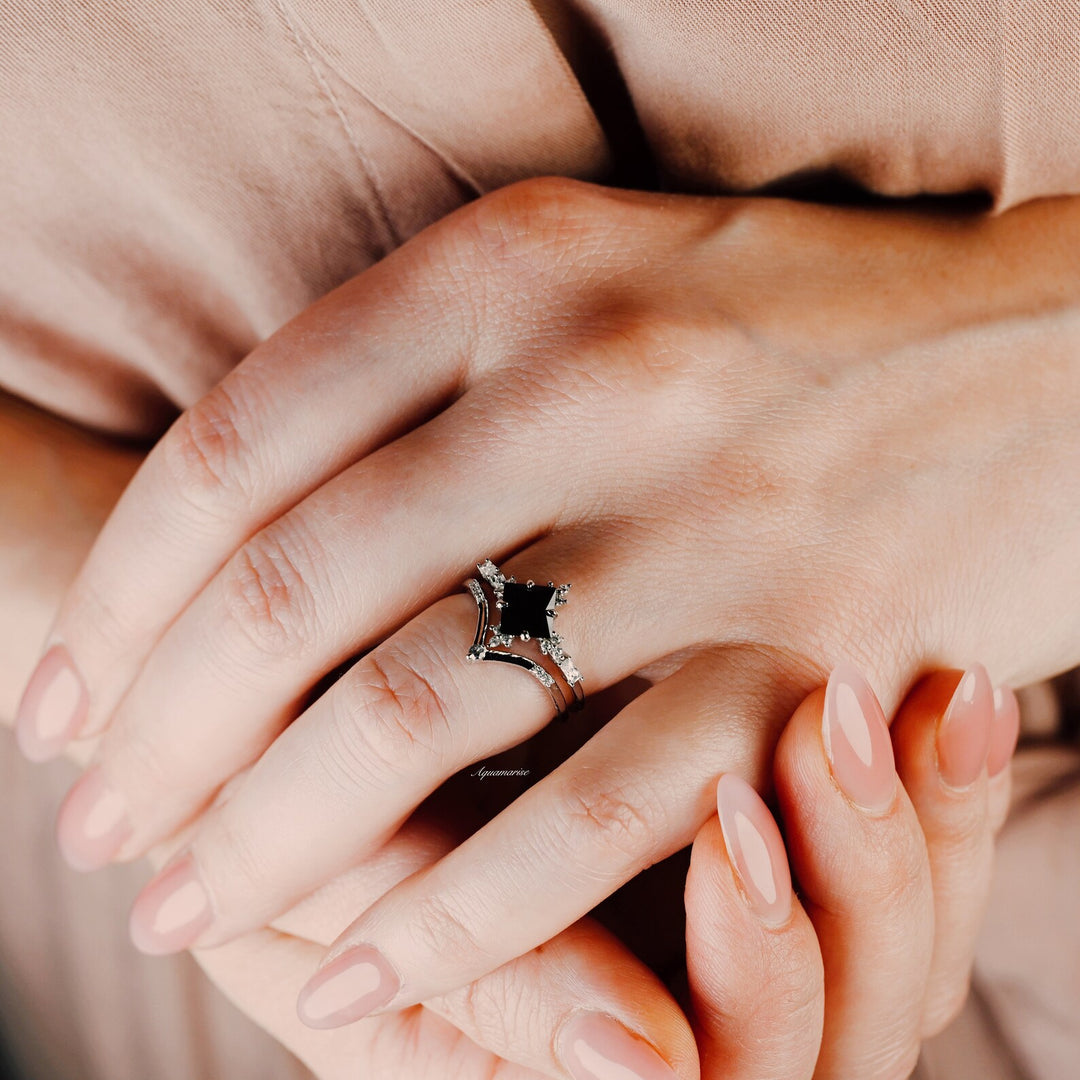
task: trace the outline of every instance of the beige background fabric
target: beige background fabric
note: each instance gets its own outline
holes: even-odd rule
[[[0,386],[77,421],[126,435],[153,436],[289,317],[469,198],[514,180],[549,172],[614,183],[648,168],[666,189],[723,194],[818,178],[823,188],[842,179],[886,196],[984,192],[997,211],[1038,196],[1080,193],[1080,2],[1071,0],[465,0],[0,0]],[[6,829],[0,831],[0,1007],[35,1075],[64,1078],[293,1077],[298,1068],[219,1000],[188,963],[136,959],[122,932],[124,908],[140,875],[136,869],[89,883],[59,869],[50,844],[52,813],[66,775],[24,767],[5,733],[0,736],[0,780]],[[1027,815],[1007,837],[973,1005],[959,1026],[927,1050],[926,1077],[1068,1079],[1079,1056],[1080,954],[1075,913],[1080,792],[1075,784]],[[49,1002],[62,1008],[63,1026],[49,1018]]]
[[[626,160],[627,133],[641,124],[651,165],[670,189],[730,193],[808,175],[835,174],[886,195],[986,191],[999,209],[1041,195],[1080,192],[1080,7],[1075,0],[630,0],[312,0],[97,0],[0,0],[0,251],[0,385],[64,414],[113,431],[147,435],[199,397],[256,343],[313,300],[476,193],[544,172],[614,181],[638,164]],[[628,93],[599,109],[605,81],[625,80]]]

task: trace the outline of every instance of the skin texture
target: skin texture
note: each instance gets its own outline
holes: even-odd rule
[[[900,1075],[918,1045],[915,1024],[887,1043],[894,1053],[881,1070],[867,1067],[868,1040],[843,1037],[896,1022],[895,997],[878,992],[867,1007],[847,986],[872,969],[879,987],[910,980],[913,1000],[928,1002],[921,1032],[928,1034],[942,1026],[961,1001],[969,965],[967,952],[986,893],[990,833],[1003,819],[1010,781],[1008,768],[960,793],[936,780],[935,735],[962,678],[956,671],[938,673],[918,685],[892,727],[896,758],[909,797],[898,787],[888,813],[870,819],[848,801],[830,777],[823,736],[821,690],[801,707],[783,735],[775,775],[794,869],[803,883],[801,906],[776,870],[778,894],[763,919],[753,904],[747,879],[730,854],[717,817],[711,817],[696,838],[685,897],[691,988],[703,1078],[809,1077],[815,1068],[823,1028],[833,1033],[825,1042],[820,1075]],[[412,1079],[566,1077],[566,1033],[580,1032],[582,1015],[620,1016],[658,1047],[679,1076],[698,1076],[696,1055],[680,1016],[655,980],[591,920],[585,920],[546,946],[461,993],[334,1031],[314,1031],[298,1022],[292,1001],[326,945],[359,907],[365,907],[406,876],[450,850],[462,833],[447,830],[445,806],[435,821],[418,815],[380,851],[268,927],[198,956],[222,990],[326,1080],[354,1076],[361,1062],[371,1073]],[[138,457],[0,398],[0,441],[24,468],[6,473],[0,491],[6,528],[0,570],[14,584],[21,553],[32,548],[60,557],[77,542],[70,521],[84,520],[89,538]],[[61,572],[22,592],[22,607],[5,606],[0,628],[14,641],[16,626],[43,619],[65,583]],[[743,781],[728,775],[720,786],[741,785],[739,811],[751,807],[758,828],[768,828],[769,810]],[[933,887],[937,931],[928,975],[925,951],[912,953],[911,940],[927,940],[924,903]],[[897,916],[881,927],[879,894],[893,896]],[[633,1061],[656,1064],[652,1051],[635,1044]],[[825,974],[838,969],[831,999],[825,994]],[[606,1030],[599,1050],[620,1052]],[[1012,718],[1007,694],[1002,715],[1006,732]],[[641,913],[654,937],[656,914]],[[847,880],[835,879],[836,865],[848,866]],[[67,551],[66,565],[74,568],[79,552]],[[514,1029],[513,1017],[529,1017],[530,1023]]]
[[[155,935],[158,911],[171,897],[159,882],[137,915],[136,940],[153,951],[221,944],[268,921],[383,842],[447,775],[527,737],[549,721],[547,696],[520,672],[462,663],[474,616],[471,597],[454,590],[477,555],[491,554],[508,573],[575,583],[559,625],[593,691],[637,673],[653,683],[576,754],[454,851],[370,906],[330,953],[374,945],[400,984],[382,1007],[404,1008],[474,980],[558,934],[644,868],[688,844],[711,811],[715,776],[730,771],[764,787],[773,740],[795,703],[844,657],[858,662],[890,711],[923,670],[982,657],[995,680],[1027,681],[1075,663],[1077,500],[1064,498],[1079,459],[1073,202],[1026,208],[996,219],[619,193],[561,180],[505,188],[446,219],[285,327],[181,420],[151,455],[96,545],[54,626],[89,694],[84,731],[105,730],[94,768],[61,813],[61,846],[82,869],[136,856],[201,812],[221,782],[259,761],[192,837],[189,888],[203,891],[211,915]],[[317,679],[360,652],[359,662],[307,711],[300,709]],[[106,833],[87,834],[104,801],[114,816]]]

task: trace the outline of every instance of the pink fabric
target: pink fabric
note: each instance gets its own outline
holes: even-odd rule
[[[72,418],[126,434],[152,435],[174,411],[195,401],[257,342],[321,294],[478,192],[542,172],[616,180],[629,164],[618,151],[636,122],[642,124],[653,163],[671,189],[721,192],[752,189],[795,175],[834,170],[878,193],[988,191],[999,209],[1041,195],[1080,192],[1080,6],[1055,0],[561,0],[181,0],[149,6],[139,0],[4,0],[0,41],[0,385]],[[617,67],[630,90],[625,103],[609,92]]]

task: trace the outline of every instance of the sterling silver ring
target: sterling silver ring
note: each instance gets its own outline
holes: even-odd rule
[[[521,584],[513,576],[506,578],[490,558],[476,565],[480,576],[491,588],[499,616],[497,625],[491,623],[489,600],[479,580],[470,577],[464,583],[477,603],[478,619],[474,641],[467,654],[468,661],[490,660],[514,664],[529,672],[548,690],[558,718],[583,707],[584,699],[581,674],[566,651],[563,640],[553,626],[559,607],[566,604],[570,584],[555,585],[551,580],[544,585],[530,581]],[[524,642],[535,640],[542,654],[550,658],[560,671],[570,690],[570,701],[555,678],[544,665],[509,649],[515,637]]]

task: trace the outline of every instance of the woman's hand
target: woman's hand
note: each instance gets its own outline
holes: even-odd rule
[[[1071,201],[962,222],[890,211],[842,211],[782,203],[643,196],[548,180],[511,187],[453,215],[311,309],[262,347],[162,440],[121,502],[64,606],[19,718],[24,748],[45,757],[71,736],[107,729],[95,764],[65,802],[59,834],[69,860],[85,869],[137,855],[200,811],[225,779],[260,758],[228,802],[206,816],[186,853],[144,892],[132,924],[137,942],[153,952],[221,943],[265,923],[380,844],[444,777],[528,736],[551,718],[548,694],[522,671],[465,661],[476,609],[459,582],[484,554],[518,577],[574,583],[558,628],[592,691],[639,672],[655,683],[553,773],[452,853],[380,898],[333,950],[366,961],[373,986],[343,1016],[409,1005],[463,985],[554,936],[644,867],[687,844],[710,812],[714,776],[729,770],[763,783],[774,736],[792,707],[841,655],[859,659],[891,708],[922,669],[982,655],[1001,679],[1026,680],[1070,665],[1080,640],[1075,557],[1080,511],[1067,493],[1080,471],[1073,234],[1080,225]],[[362,650],[371,649],[305,711],[307,695],[323,676]],[[991,694],[984,670],[968,676],[976,700]],[[976,744],[955,766],[965,780],[982,752]]]
[[[941,671],[923,680],[905,702],[892,730],[893,753],[884,753],[869,772],[851,774],[854,759],[837,758],[833,726],[886,751],[890,741],[879,704],[857,672],[836,671],[827,690],[811,694],[785,729],[773,771],[799,895],[794,897],[784,842],[766,805],[742,779],[726,773],[717,788],[719,811],[696,836],[686,890],[687,952],[701,1080],[898,1079],[909,1074],[922,1040],[943,1028],[965,1000],[974,943],[989,889],[993,839],[1009,805],[1010,759],[1019,727],[1015,697],[999,690],[996,708],[977,717],[992,730],[988,766],[962,790],[951,786],[941,770],[964,695],[963,672]],[[656,980],[620,951],[591,919],[583,920],[544,947],[441,999],[328,1031],[313,1031],[298,1022],[291,1004],[321,950],[355,908],[367,907],[402,878],[435,860],[453,844],[445,832],[415,817],[384,849],[282,918],[276,931],[259,931],[197,955],[219,986],[326,1080],[355,1075],[358,1068],[404,1079],[548,1076],[562,1080],[697,1078],[699,1066],[684,1021]],[[874,810],[862,806],[872,786],[884,797]],[[665,917],[661,908],[640,915],[655,928]],[[509,1031],[511,1017],[531,1019]]]
[[[883,714],[870,688],[851,670],[834,672],[826,690],[814,692],[799,708],[780,739],[774,775],[791,867],[801,888],[793,898],[783,840],[765,804],[745,782],[726,774],[718,785],[719,820],[706,825],[696,839],[686,893],[688,961],[704,1080],[802,1080],[901,1080],[913,1070],[922,1040],[940,1031],[957,1014],[967,995],[975,941],[989,892],[994,838],[1008,811],[1011,755],[1020,724],[1015,698],[1005,689],[996,696],[989,765],[968,786],[956,787],[950,774],[950,733],[967,676],[944,670],[927,678],[909,695],[892,727],[895,767]],[[838,752],[838,734],[884,751],[868,768]]]
[[[220,948],[197,951],[196,957],[215,983],[242,1009],[307,1064],[323,1080],[368,1075],[399,1080],[532,1080],[539,1077],[591,1079],[572,1055],[571,1035],[584,1029],[598,1045],[596,1052],[629,1056],[648,1080],[698,1080],[700,1073],[695,1037],[681,1009],[659,979],[594,919],[584,918],[543,946],[511,962],[468,986],[411,1008],[334,1030],[313,1030],[297,1018],[296,996],[326,948],[356,910],[367,906],[409,874],[431,864],[454,845],[445,823],[421,812],[403,827],[387,846],[319,891],[267,929],[254,932]]]

